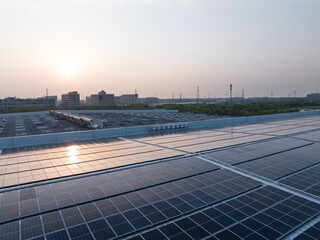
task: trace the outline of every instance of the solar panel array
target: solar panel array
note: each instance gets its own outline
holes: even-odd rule
[[[320,150],[319,135],[320,131],[319,116],[216,129],[181,132],[174,134],[153,135],[128,139],[85,141],[72,144],[41,145],[8,149],[3,149],[0,159],[0,239],[111,239],[115,238],[134,239],[286,239],[319,239],[319,223],[314,220],[320,218]]]
[[[298,240],[318,240],[320,235],[320,221],[314,225],[306,230],[306,231],[298,235],[295,239]]]
[[[282,236],[318,214],[320,210],[320,206],[310,201],[292,195],[272,187],[263,187],[249,193],[203,210],[157,228],[140,234],[137,239],[154,239],[148,237],[157,235],[162,236],[161,239],[201,239],[212,236],[212,239],[276,239]]]

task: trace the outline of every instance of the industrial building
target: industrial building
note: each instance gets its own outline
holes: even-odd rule
[[[140,98],[138,99],[139,103],[151,104],[155,104],[159,102],[159,99],[156,97],[147,97],[145,98]]]
[[[320,98],[320,93],[309,93],[311,94],[307,94],[307,98],[318,99]]]
[[[36,145],[39,136],[35,136],[33,142],[21,142],[22,137],[8,140],[17,147],[3,147],[6,143],[0,141],[1,155],[0,190],[0,239],[41,239],[45,240],[60,239],[132,239],[137,240],[160,239],[217,239],[221,240],[246,239],[320,239],[320,154],[320,116],[318,111],[314,114],[299,113],[267,117],[263,116],[247,118],[247,122],[255,120],[255,123],[229,126],[223,126],[223,119],[220,127],[195,128],[190,131],[142,135],[125,135],[115,138],[99,138],[102,130],[90,131],[95,133],[96,139],[62,143],[58,139],[66,139],[60,135],[55,138],[55,143],[47,144],[43,141]]]
[[[125,105],[134,104],[138,103],[138,94],[126,94],[119,96],[115,97],[115,103],[118,105]]]
[[[24,99],[13,97],[9,97],[2,99],[0,99],[0,112],[1,110],[3,111],[13,109],[21,109],[42,107],[52,107],[56,106],[57,98],[56,96],[47,96],[49,97],[31,98]]]
[[[80,96],[78,92],[76,91],[72,91],[74,92],[65,93],[67,94],[62,94],[62,99],[61,106],[65,108],[75,108],[80,107]]]
[[[106,92],[102,90],[97,94],[92,94],[90,97],[90,106],[106,106],[115,105],[115,99],[114,94],[106,94]]]

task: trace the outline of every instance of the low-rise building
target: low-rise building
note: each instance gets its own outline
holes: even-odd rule
[[[0,99],[0,110],[19,109],[43,107],[52,107],[56,106],[56,101],[57,97],[55,96],[50,96],[46,97],[32,98],[22,99],[14,97],[8,97],[4,99]]]
[[[145,98],[139,98],[139,102],[141,103],[150,104],[155,104],[159,102],[159,99],[155,97],[147,97]]]
[[[138,103],[138,94],[123,94],[125,95],[120,95],[122,96],[115,97],[115,103],[121,105],[135,104]]]
[[[320,93],[309,93],[311,94],[307,94],[307,98],[320,98]]]

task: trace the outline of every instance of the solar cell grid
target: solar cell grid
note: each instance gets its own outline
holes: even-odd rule
[[[237,133],[231,133],[233,134],[229,134],[221,136],[215,137],[217,136],[212,137],[210,136],[188,140],[183,140],[166,143],[163,143],[159,144],[159,145],[171,148],[177,148],[185,146],[190,146],[190,145],[206,143],[213,142],[219,142],[221,141],[233,139],[240,138],[248,136],[249,135]]]
[[[246,124],[238,126],[233,126],[221,128],[218,128],[217,131],[235,132],[243,132],[255,130],[260,130],[268,128],[269,129],[275,127],[279,127],[279,125],[268,124]]]
[[[272,134],[276,132],[285,131],[289,131],[293,129],[295,129],[298,127],[291,125],[283,125],[281,126],[277,126],[267,127],[263,129],[257,129],[253,130],[249,129],[247,131],[243,131],[247,133],[258,134]]]
[[[149,143],[156,144],[167,147],[173,148],[183,146],[187,146],[191,144],[195,144],[209,142],[219,141],[227,139],[231,139],[241,137],[247,136],[247,134],[235,133],[234,134],[230,133],[221,133],[219,134],[215,132],[212,132],[205,135],[201,135],[199,136],[191,135],[194,137],[190,138],[192,139],[183,137],[177,139],[173,139],[173,138],[160,141],[155,141],[155,140],[151,142],[149,141],[145,141],[143,142]],[[141,142],[143,140],[137,139]]]
[[[2,155],[0,155],[0,161],[9,158],[28,157],[36,155],[51,154],[63,154],[68,152],[67,148],[74,145],[78,145],[80,150],[91,151],[97,151],[97,148],[104,147],[112,149],[122,148],[126,147],[130,148],[135,143],[116,139],[112,141],[103,139],[105,140],[95,140],[81,141],[73,144],[67,143],[48,144],[31,146],[14,148],[4,149]]]
[[[285,135],[290,135],[304,132],[314,130],[319,130],[320,128],[320,126],[304,126],[300,127],[296,127],[291,129],[279,131],[273,132],[268,133],[274,135],[278,136]]]
[[[241,196],[202,210],[190,215],[164,225],[156,229],[164,235],[164,239],[178,239],[183,235],[188,239],[199,239],[206,238],[213,235],[215,239],[277,239],[285,236],[291,231],[318,214],[320,209],[320,205],[303,199],[271,187],[263,187]],[[147,232],[140,235],[141,239],[148,239],[149,234]],[[305,213],[305,207],[309,210]]]
[[[179,180],[169,183],[162,184],[160,188],[157,186],[101,200],[75,206],[60,211],[58,210],[40,215],[45,235],[47,239],[52,239],[65,231],[66,233],[75,234],[74,230],[76,226],[82,226],[86,222],[90,230],[95,237],[119,237],[154,225],[182,215],[191,211],[207,206],[216,202],[256,187],[261,185],[255,181],[226,170],[218,170],[192,177]],[[238,189],[237,187],[242,182],[248,182],[248,187]],[[17,220],[13,222],[30,221],[31,217],[21,220]],[[87,234],[84,228],[82,233]],[[42,235],[41,230],[37,234]],[[22,227],[18,228],[20,233]],[[209,181],[213,184],[208,185]],[[5,223],[0,226],[6,226]],[[179,189],[178,193],[175,189]],[[211,192],[210,196],[207,192]]]
[[[211,130],[209,131],[204,131],[188,132],[181,134],[160,135],[156,135],[152,137],[142,137],[137,140],[153,144],[168,143],[176,142],[179,141],[183,141],[201,138],[210,137],[214,137],[217,139],[221,138],[225,138],[226,135],[229,135],[229,133],[221,132],[216,132]]]
[[[298,126],[302,125],[314,125],[318,123],[319,123],[320,117],[318,116],[310,116],[306,117],[302,117],[284,120],[281,120],[273,121],[272,124],[280,124],[282,125],[291,124],[289,125],[293,124]]]
[[[302,134],[295,135],[296,138],[309,140],[312,141],[318,141],[319,143],[320,139],[320,131],[318,130],[316,130],[314,131]]]
[[[79,157],[83,157],[90,158],[93,154],[98,156],[102,154],[102,156],[109,156],[120,155],[127,151],[128,153],[143,152],[148,150],[148,146],[137,143],[133,143],[129,148],[126,144],[121,145],[121,147],[117,148],[106,147],[102,147],[90,149],[83,149],[78,145],[73,145],[66,147],[63,151],[56,153],[49,153],[37,154],[26,156],[12,157],[0,160],[0,166],[5,166],[17,164],[26,164],[46,160],[51,160],[67,158],[67,159]],[[115,154],[115,152],[119,152],[121,154]]]
[[[36,214],[40,211],[43,212],[95,200],[130,191],[190,176],[217,169],[219,168],[215,165],[194,157],[188,157],[134,168],[102,174],[94,176],[71,180],[8,192],[1,193],[0,211],[5,214],[0,215],[0,223],[21,217]],[[22,209],[19,216],[19,211],[16,211],[15,207]]]
[[[237,138],[212,142],[200,144],[192,144],[187,146],[177,147],[176,148],[176,149],[189,152],[198,152],[210,150],[215,149],[232,146],[245,143],[263,140],[274,138],[270,136],[255,135],[251,135],[249,136],[248,136]]]
[[[317,223],[309,228],[305,231],[293,239],[297,240],[318,240],[320,235],[320,222]]]
[[[69,176],[113,168],[128,165],[160,159],[170,157],[181,155],[181,153],[165,149],[155,148],[157,147],[147,146],[144,151],[136,150],[135,152],[131,151],[118,151],[117,153],[109,154],[94,154],[95,158],[86,156],[85,157],[71,156],[67,158],[40,161],[35,165],[29,166],[28,169],[22,169],[19,171],[21,165],[17,164],[7,165],[3,174],[2,172],[3,179],[2,182],[0,181],[2,187],[6,187],[11,186],[50,179]]]
[[[250,145],[237,147],[220,151],[216,151],[211,153],[205,154],[203,156],[211,158],[218,161],[232,165],[251,160],[263,157],[269,155],[284,151],[303,146],[310,144],[310,142],[289,138],[282,138],[278,139],[274,139],[268,141],[255,143]]]
[[[320,197],[320,165],[317,165],[312,167],[305,170],[299,172],[295,174],[284,178],[279,181],[281,183],[297,189],[302,190],[306,192],[314,195]]]
[[[267,178],[273,180],[275,180],[279,178],[295,172],[318,163],[320,162],[320,158],[318,154],[319,148],[319,144],[312,144],[307,146],[306,146],[263,158],[258,159],[253,161],[242,163],[236,166],[239,168]]]

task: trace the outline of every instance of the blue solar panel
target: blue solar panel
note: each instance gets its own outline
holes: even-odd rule
[[[45,212],[60,208],[64,208],[83,203],[89,202],[134,190],[193,175],[218,169],[216,165],[207,162],[193,157],[185,158],[144,166],[94,176],[45,185],[7,192],[0,194],[1,200],[0,210],[2,213],[0,216],[0,223],[36,214],[40,212]],[[124,202],[118,205],[120,210],[124,210],[129,207],[129,203]],[[89,213],[87,213],[85,218],[90,218]],[[154,179],[154,176],[158,176],[162,178]]]
[[[298,236],[293,239],[298,240],[318,240],[320,235],[320,222],[319,222],[314,225],[310,227],[302,233],[298,235]]]
[[[164,235],[166,239],[175,239],[185,233],[190,239],[201,239],[212,236],[217,239],[277,239],[285,236],[294,229],[315,216],[319,215],[320,205],[277,189],[272,187],[263,187],[249,193],[225,202],[218,204],[164,225],[156,229]],[[297,217],[297,212],[305,213],[306,218],[302,219]],[[268,205],[263,203],[265,198],[270,200]],[[147,233],[142,233],[142,237],[147,236]],[[257,206],[253,203],[259,203]]]
[[[149,228],[156,224],[181,216],[186,213],[200,209],[214,203],[248,190],[255,188],[260,185],[258,182],[226,170],[218,170],[179,180],[153,187],[101,200],[75,206],[58,211],[54,211],[41,215],[42,223],[46,238],[51,239],[58,237],[63,237],[66,233],[75,234],[74,230],[76,226],[82,226],[87,223],[94,236],[102,236],[102,232],[111,236],[124,236],[146,228]],[[219,220],[223,223],[227,225],[232,218],[225,216]],[[243,182],[247,182],[248,187],[239,189],[236,187]],[[201,229],[197,228],[192,234],[201,236]],[[162,193],[167,192],[172,194],[165,194],[161,197],[156,193],[160,189]],[[82,233],[84,237],[87,233],[85,227],[81,227]],[[142,206],[136,206],[136,203],[142,203]],[[181,190],[175,193],[176,188]],[[145,201],[137,201],[142,198]],[[38,232],[39,236],[44,233]],[[213,196],[208,195],[209,191]],[[134,199],[131,203],[130,199]]]
[[[320,197],[320,173],[319,175],[320,169],[320,165],[317,165],[292,175],[279,180],[280,183],[285,184],[289,186],[306,192],[314,195]]]
[[[312,145],[305,146],[281,153],[266,157],[236,165],[239,168],[270,179],[275,180],[279,178],[303,169],[310,166],[320,163],[320,158],[318,152],[319,152],[320,144],[310,144]]]
[[[310,142],[302,140],[295,139],[287,137],[287,138],[274,139],[262,142],[259,142],[245,146],[241,146],[205,154],[203,156],[231,165],[233,165],[252,160],[260,158],[282,152],[297,148],[298,147],[305,146],[311,144]]]

